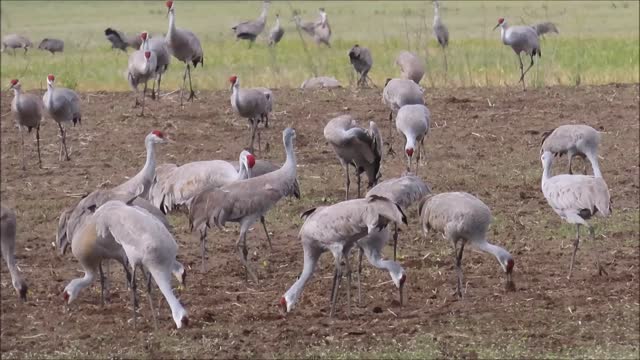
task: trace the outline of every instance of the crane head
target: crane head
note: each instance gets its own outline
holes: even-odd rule
[[[229,79],[229,81],[232,85],[236,85],[235,84],[237,81],[237,77],[236,75],[232,75]]]
[[[412,157],[414,152],[414,149],[412,148],[407,148],[406,151],[407,156]]]
[[[254,167],[255,165],[256,160],[254,155],[252,154],[248,154],[246,157],[247,161],[247,165],[250,169]]]
[[[10,82],[9,90],[10,89],[14,89],[19,87],[19,81],[16,79],[12,79]]]
[[[55,76],[53,74],[49,74],[47,77],[47,83],[49,84],[53,84],[55,80]]]
[[[167,0],[165,4],[168,9],[172,9],[173,7],[173,0]]]
[[[140,33],[140,38],[144,41],[146,41],[148,37],[148,32],[146,31],[144,31]]]
[[[144,53],[144,57],[148,60],[149,60],[151,56],[151,52],[149,51],[145,51]]]
[[[497,25],[495,26],[493,30],[494,30],[499,27],[503,25],[505,23],[505,19],[503,18],[499,18],[498,21]]]

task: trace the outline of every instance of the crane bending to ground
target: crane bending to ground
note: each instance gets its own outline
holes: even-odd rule
[[[541,154],[547,150],[557,157],[567,154],[568,160],[568,173],[572,175],[572,160],[574,156],[579,156],[588,158],[592,166],[594,176],[599,177],[603,177],[599,166],[598,157],[598,149],[601,137],[599,132],[593,128],[587,125],[562,125],[550,131],[545,132],[543,135],[540,152]]]

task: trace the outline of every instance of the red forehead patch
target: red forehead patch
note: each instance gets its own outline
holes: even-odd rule
[[[140,35],[140,37],[143,39],[141,40],[146,40],[148,36],[148,34],[145,30],[145,32],[142,32]]]
[[[237,82],[237,77],[238,76],[234,75],[230,77],[229,80],[230,83],[235,84],[236,80]]]
[[[173,1],[172,0],[168,0],[167,2],[166,0],[166,7],[168,8],[172,8],[173,4]]]
[[[144,55],[146,59],[149,59],[151,55],[151,52],[149,51],[145,51]]]
[[[18,80],[16,79],[14,79],[10,81],[11,85],[15,85],[18,84]]]
[[[160,131],[159,130],[156,130],[152,131],[152,133],[153,134],[158,137],[160,138],[164,138],[164,134]]]
[[[254,155],[250,154],[249,154],[246,156],[247,160],[247,164],[249,168],[253,168],[253,167],[255,164],[256,160]]]
[[[507,264],[506,268],[507,272],[511,272],[514,266],[514,261],[513,259],[509,259],[507,263]]]
[[[498,21],[499,24],[502,24],[504,22],[504,18],[499,18]]]
[[[49,74],[47,78],[49,81],[55,81],[55,76],[53,74]]]

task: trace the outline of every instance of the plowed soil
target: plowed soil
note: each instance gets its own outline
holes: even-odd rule
[[[33,133],[26,136],[27,171],[20,169],[20,137],[9,112],[12,93],[2,93],[2,204],[16,208],[18,219],[17,261],[30,286],[28,302],[20,303],[7,270],[2,264],[1,352],[4,356],[176,357],[274,357],[354,351],[382,351],[386,348],[410,349],[422,340],[433,344],[444,356],[475,357],[477,349],[521,347],[532,357],[543,351],[631,345],[639,343],[638,221],[639,197],[639,92],[637,84],[570,88],[556,87],[523,91],[516,88],[427,90],[427,101],[432,113],[432,131],[425,143],[427,158],[419,172],[435,192],[466,191],[477,196],[490,206],[495,220],[489,232],[490,241],[505,247],[515,258],[516,293],[503,291],[504,275],[493,256],[467,251],[463,260],[466,294],[462,301],[453,297],[454,277],[452,246],[436,234],[422,235],[415,207],[409,210],[409,226],[400,232],[399,260],[408,273],[404,307],[387,273],[364,264],[362,304],[353,306],[351,318],[347,317],[344,291],[335,318],[328,318],[333,258],[325,253],[297,308],[284,318],[275,305],[302,270],[302,249],[297,237],[302,222],[297,215],[309,207],[341,201],[344,195],[344,174],[334,154],[323,138],[323,127],[330,118],[343,113],[353,114],[363,127],[376,120],[387,142],[390,123],[378,89],[325,91],[275,90],[276,107],[268,128],[262,131],[263,150],[256,157],[283,162],[282,129],[294,126],[302,200],[284,199],[267,216],[269,231],[273,233],[273,250],[269,250],[259,223],[248,236],[252,265],[259,275],[260,283],[247,282],[234,246],[239,231],[235,223],[209,233],[207,271],[201,274],[198,237],[190,232],[183,214],[170,216],[179,248],[179,259],[188,269],[187,288],[175,290],[190,314],[191,326],[177,331],[165,302],[160,310],[159,327],[154,331],[146,296],[142,289],[137,329],[132,328],[130,298],[120,265],[111,264],[111,302],[101,307],[98,281],[68,307],[64,306],[61,291],[71,279],[82,276],[81,268],[70,253],[60,257],[53,244],[60,212],[91,190],[114,187],[139,171],[145,160],[144,136],[154,129],[163,130],[174,142],[158,147],[159,162],[184,163],[197,160],[236,159],[250,137],[246,121],[232,114],[228,92],[201,92],[198,99],[181,109],[175,94],[158,101],[147,100],[147,115],[139,118],[130,93],[83,93],[83,125],[68,130],[72,161],[58,162],[58,126],[48,118],[41,128],[44,169],[38,169]],[[571,281],[566,279],[575,229],[562,222],[547,204],[540,189],[539,145],[542,132],[568,123],[586,123],[603,132],[600,163],[614,202],[611,218],[593,221],[597,228],[595,243],[585,233]],[[398,155],[384,158],[383,178],[397,177],[405,170],[404,142],[394,128],[393,144]],[[599,252],[609,276],[598,276],[595,263]],[[555,171],[566,172],[567,158],[556,160]],[[582,172],[583,162],[576,159],[573,166]]]

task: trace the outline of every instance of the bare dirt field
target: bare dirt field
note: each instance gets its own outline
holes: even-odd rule
[[[389,274],[365,264],[363,301],[347,319],[345,296],[341,296],[339,311],[332,320],[328,315],[333,258],[325,253],[297,308],[285,318],[278,311],[277,302],[302,269],[302,248],[296,236],[302,222],[297,215],[310,207],[342,201],[345,180],[337,159],[322,136],[326,121],[343,112],[354,115],[363,127],[376,120],[388,142],[388,112],[381,102],[380,89],[305,92],[296,89],[275,91],[276,107],[269,128],[262,131],[262,143],[269,142],[268,151],[257,152],[257,157],[283,162],[282,130],[289,125],[297,130],[296,148],[302,200],[284,199],[266,218],[274,239],[271,252],[258,223],[248,237],[253,266],[260,276],[260,284],[248,283],[233,245],[238,235],[237,225],[209,232],[207,274],[201,274],[198,237],[190,233],[184,214],[171,215],[179,250],[179,259],[188,269],[187,287],[176,292],[189,312],[191,325],[177,332],[166,303],[162,306],[158,329],[154,331],[145,292],[141,291],[138,328],[132,328],[130,302],[121,267],[111,265],[111,304],[100,306],[99,282],[84,291],[68,309],[60,293],[70,280],[83,274],[72,255],[59,256],[53,245],[60,211],[79,200],[73,195],[115,186],[139,171],[145,161],[144,136],[155,128],[164,131],[174,142],[158,147],[158,161],[178,163],[210,159],[237,159],[249,136],[246,120],[235,117],[230,108],[228,92],[200,92],[199,99],[181,109],[174,94],[157,102],[148,100],[148,116],[139,118],[130,93],[82,93],[84,117],[80,127],[69,128],[72,161],[58,162],[57,125],[48,118],[41,129],[44,169],[38,169],[33,133],[27,139],[28,170],[20,170],[20,140],[10,110],[11,93],[2,93],[1,198],[3,205],[16,208],[18,219],[18,262],[30,286],[28,303],[19,302],[4,263],[1,275],[1,349],[3,357],[210,357],[233,358],[256,357],[340,356],[357,352],[372,358],[405,351],[410,356],[436,356],[472,358],[510,354],[534,357],[549,354],[577,354],[585,356],[638,356],[639,332],[639,88],[637,84],[571,88],[555,87],[522,91],[516,88],[427,90],[427,101],[432,113],[432,131],[426,142],[427,161],[420,174],[436,192],[467,191],[479,197],[493,210],[494,222],[489,233],[490,240],[507,248],[515,258],[516,293],[504,292],[501,268],[491,255],[466,252],[464,262],[466,297],[460,301],[453,296],[454,278],[452,247],[438,235],[422,236],[415,208],[408,211],[409,226],[400,232],[399,259],[408,274],[404,306],[400,307]],[[597,241],[583,241],[572,280],[566,280],[575,230],[558,218],[547,204],[540,189],[541,166],[538,149],[542,132],[566,123],[586,123],[603,132],[601,166],[613,199],[613,216],[597,221]],[[394,147],[399,155],[384,158],[383,178],[397,177],[404,171],[403,141],[394,129]],[[598,277],[594,259],[600,251],[609,275]],[[555,170],[566,172],[566,157],[556,161]],[[573,164],[582,170],[582,160]]]

